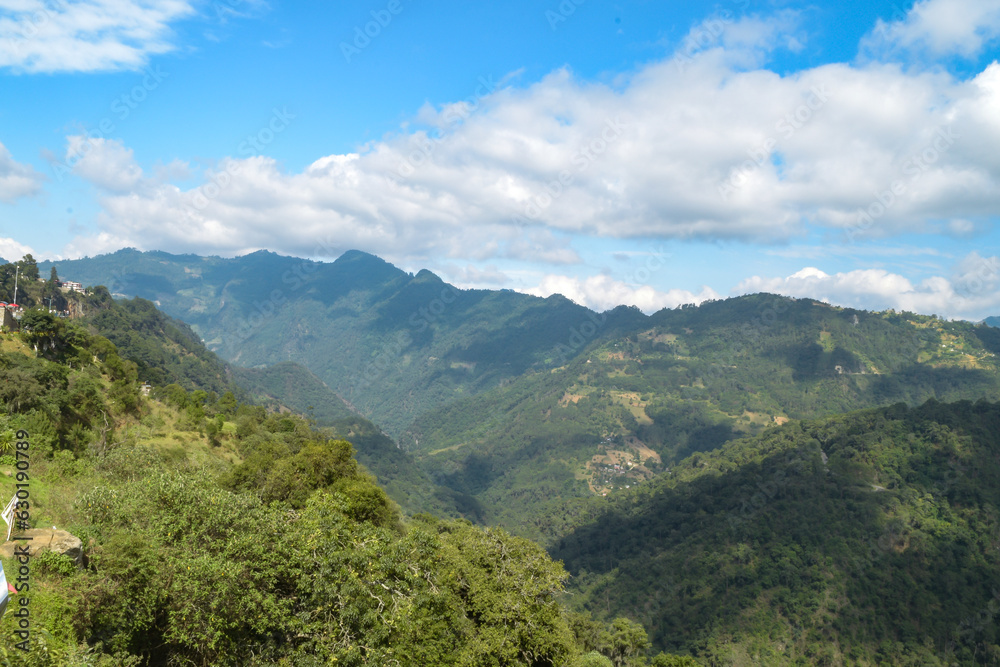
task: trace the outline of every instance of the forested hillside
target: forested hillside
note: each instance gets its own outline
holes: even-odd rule
[[[223,393],[234,389],[226,365],[204,346],[200,339],[187,325],[160,312],[152,302],[139,298],[115,301],[103,286],[97,286],[81,303],[86,325],[112,342],[122,356],[137,364],[138,379],[160,387],[176,383],[189,390],[198,389]]]
[[[617,495],[586,523],[559,541],[551,552],[571,571],[574,604],[608,617],[627,609],[645,624],[656,647],[692,652],[706,664],[996,665],[1000,660],[1000,461],[1000,405],[984,401],[947,404],[930,401],[916,409],[899,405],[772,428],[758,437],[731,442],[716,452],[695,454],[652,482]]]
[[[305,418],[238,402],[230,391],[222,395],[168,384],[147,400],[139,392],[137,368],[106,338],[88,332],[81,323],[36,310],[24,314],[21,333],[0,335],[0,366],[4,378],[0,422],[0,472],[17,473],[29,489],[30,504],[18,511],[18,528],[58,526],[84,539],[82,563],[50,551],[36,552],[30,562],[30,588],[23,588],[0,625],[7,638],[16,626],[27,633],[22,645],[0,644],[0,662],[13,665],[136,665],[157,664],[270,665],[454,664],[535,665],[644,664],[647,642],[642,628],[622,618],[607,627],[566,611],[558,600],[567,575],[539,546],[501,531],[423,516],[407,520],[354,457],[351,445],[312,428]],[[29,599],[30,621],[26,627],[10,612]],[[6,572],[25,572],[25,562],[5,557]],[[676,660],[660,655],[653,664],[674,664]]]
[[[459,398],[500,385],[534,367],[548,367],[579,352],[579,330],[589,332],[584,338],[645,319],[637,310],[621,309],[595,327],[596,314],[559,296],[542,299],[509,291],[459,290],[424,270],[413,276],[367,253],[351,251],[329,264],[259,252],[233,259],[123,250],[110,255],[56,263],[59,271],[89,285],[106,285],[113,294],[142,297],[155,302],[167,313],[192,325],[209,347],[229,362],[248,367],[293,360],[302,364],[393,437],[418,415]],[[53,265],[42,263],[43,272]]]
[[[349,255],[314,270],[269,317],[257,318],[234,348],[261,367],[227,369],[187,330],[140,298],[116,303],[101,289],[80,302],[88,329],[35,312],[25,316],[33,329],[10,342],[68,365],[66,391],[88,386],[75,375],[98,363],[92,394],[112,397],[93,411],[73,392],[40,418],[44,384],[8,401],[8,409],[49,434],[54,460],[83,484],[103,488],[103,514],[64,504],[58,521],[75,520],[96,558],[65,595],[88,614],[59,632],[100,652],[144,658],[158,641],[180,659],[216,661],[247,646],[261,665],[324,659],[385,662],[406,652],[401,664],[476,664],[509,650],[496,664],[640,665],[647,659],[645,626],[655,649],[696,657],[700,664],[998,665],[1000,656],[995,617],[1000,604],[1000,412],[1000,330],[911,313],[873,313],[763,294],[644,314],[627,307],[599,315],[558,298],[455,291],[427,272],[411,276],[362,252]],[[203,323],[224,327],[293,261],[261,252],[235,261],[121,251],[135,261],[134,285]],[[258,524],[291,571],[270,581],[242,560],[247,554],[274,570],[278,561],[190,514],[163,516],[187,493]],[[253,600],[218,606],[211,636],[186,625],[184,596],[221,585],[215,576],[257,582]],[[190,566],[203,579],[150,596],[126,586],[138,561],[142,581],[183,581]],[[461,516],[536,539],[567,565],[569,579],[536,545],[506,532],[413,513]],[[142,459],[139,475],[107,478],[101,466],[130,450]],[[210,536],[219,543],[197,564],[174,555],[172,549]],[[351,409],[390,415],[404,452],[383,430]],[[164,382],[149,400],[131,398],[139,374]],[[120,595],[147,619],[121,632]],[[258,625],[230,619],[253,603],[269,610]],[[400,510],[351,455],[354,451],[406,511]],[[132,556],[118,562],[103,550],[120,541]],[[695,664],[664,653],[654,665]],[[22,365],[8,361],[12,373],[48,377]],[[122,258],[89,259],[103,272]],[[304,590],[303,576],[333,582]],[[438,298],[440,312],[412,310]],[[79,498],[82,488],[60,490],[59,497]],[[302,541],[317,547],[301,561]],[[175,282],[194,292],[169,294]],[[115,611],[101,617],[93,600]],[[127,529],[132,512],[145,518]]]
[[[276,410],[290,409],[313,420],[316,426],[331,437],[347,439],[354,445],[357,459],[375,475],[380,485],[408,513],[429,512],[438,516],[454,516],[460,514],[476,519],[476,506],[463,502],[463,498],[450,489],[436,485],[416,464],[412,457],[372,423],[351,410],[333,391],[307,369],[293,362],[283,362],[266,368],[246,369],[235,367],[231,369],[235,383],[245,390],[254,402]]]
[[[653,477],[694,452],[712,450],[737,437],[751,435],[778,423],[902,401],[912,406],[933,397],[940,400],[1000,398],[1000,375],[997,371],[1000,330],[909,313],[873,313],[837,308],[815,301],[757,295],[656,313],[640,331],[597,338],[578,356],[552,371],[529,373],[502,388],[464,399],[420,417],[399,440],[439,482],[478,499],[486,520],[547,542],[567,528],[586,497],[610,495]]]
[[[135,364],[138,379],[159,388],[175,384],[187,390],[198,390],[217,395],[228,393],[274,409],[291,409],[316,420],[317,424],[326,428],[331,437],[348,439],[354,446],[359,460],[374,473],[384,489],[409,513],[432,512],[440,516],[453,516],[461,513],[456,507],[456,493],[435,485],[395,443],[370,422],[351,410],[341,399],[306,369],[290,362],[263,369],[230,368],[205,347],[188,325],[166,315],[146,299],[114,300],[103,286],[96,286],[88,295],[72,294],[75,310],[84,317],[77,319],[92,333],[98,334],[113,343],[121,357]]]

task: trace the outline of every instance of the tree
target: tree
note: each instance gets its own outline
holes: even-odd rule
[[[641,657],[650,645],[647,634],[643,626],[624,617],[620,617],[613,620],[610,632],[604,633],[604,646],[605,652],[611,659],[615,667],[627,667],[637,663],[636,659]]]
[[[588,614],[573,612],[568,612],[567,619],[570,627],[574,635],[577,645],[585,652],[592,652],[597,650],[601,644],[601,634],[603,630],[603,624],[595,620]]]
[[[33,346],[40,355],[52,359],[61,358],[76,345],[84,345],[88,342],[89,336],[76,326],[56,317],[42,309],[32,309],[25,312],[21,320],[22,337],[28,344]]]
[[[230,415],[234,414],[238,405],[238,403],[232,391],[226,391],[219,399],[216,408],[221,414]]]
[[[39,273],[36,261],[31,254],[27,254],[17,263],[20,268],[20,275],[23,280],[32,282],[36,282],[39,277]]]
[[[173,383],[164,387],[162,394],[167,402],[179,409],[185,409],[189,406],[187,392],[177,384]]]
[[[579,663],[580,667],[613,667],[613,663],[605,656],[597,651],[592,651],[584,655],[583,655]]]
[[[540,546],[523,538],[512,536],[498,528],[478,529],[465,522],[438,523],[439,534],[443,542],[443,581],[461,601],[465,617],[473,621],[476,627],[476,641],[467,643],[461,654],[459,664],[521,665],[551,665],[564,663],[573,650],[573,637],[557,599],[567,575],[561,564],[554,562]]]
[[[55,266],[52,266],[50,274],[50,279],[45,282],[42,295],[43,305],[51,309],[58,311],[65,311],[68,307],[68,302],[66,297],[59,288],[59,278]]]

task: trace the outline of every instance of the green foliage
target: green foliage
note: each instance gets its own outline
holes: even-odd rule
[[[139,380],[158,386],[176,384],[187,390],[198,389],[222,393],[230,389],[225,366],[205,348],[200,339],[189,326],[164,314],[151,302],[140,298],[114,302],[104,287],[97,287],[84,304],[87,312],[86,325],[112,343],[119,355],[135,365],[135,374]]]
[[[868,313],[769,295],[755,295],[656,313],[627,333],[607,325],[561,368],[526,373],[506,386],[463,398],[420,416],[399,440],[437,483],[472,498],[482,512],[476,517],[548,543],[572,528],[578,516],[603,493],[613,495],[641,483],[694,453],[714,450],[732,439],[757,434],[787,418],[809,418],[898,402],[915,405],[934,397],[939,400],[1000,398],[1000,375],[997,364],[1000,340],[991,328],[910,314]],[[611,451],[637,465],[614,471],[593,462]]]
[[[68,556],[50,551],[43,551],[32,560],[33,565],[43,574],[53,574],[65,577],[71,576],[77,572],[77,566]]]
[[[601,643],[615,667],[627,667],[634,664],[641,659],[650,645],[645,629],[641,625],[621,616],[612,622],[610,630],[602,633]]]
[[[413,277],[360,252],[324,266],[260,252],[234,261],[127,251],[63,266],[65,274],[95,284],[85,271],[115,277],[114,290],[157,299],[199,331],[160,317],[148,301],[117,303],[101,288],[87,301],[88,328],[33,314],[24,337],[44,359],[3,352],[0,403],[20,419],[34,419],[59,451],[46,465],[72,484],[100,475],[78,508],[93,558],[89,571],[66,576],[47,570],[47,583],[64,591],[70,625],[55,633],[66,656],[197,664],[581,664],[645,664],[647,642],[672,652],[652,657],[653,664],[995,664],[1000,573],[996,405],[924,402],[1000,396],[997,370],[1000,336],[991,328],[905,313],[867,313],[759,294],[646,316],[621,308],[603,318],[559,298],[540,300],[510,293],[454,292],[428,272]],[[444,508],[545,539],[570,570],[573,605],[599,616],[567,614],[557,602],[566,574],[539,547],[498,529],[481,530],[464,522],[402,517],[340,441],[347,440],[406,509]],[[150,448],[134,447],[124,433],[144,409],[125,389],[135,378],[152,380],[175,409],[172,460]],[[251,394],[274,410],[298,409],[326,431],[317,433],[305,419],[240,404],[221,364],[203,350],[198,334],[237,363],[256,365],[292,359],[308,365],[315,376],[289,364],[246,375]],[[207,465],[194,465],[185,444],[208,437]],[[616,473],[596,459],[613,454],[636,464]],[[408,453],[351,408],[378,419]],[[893,407],[836,417],[842,411],[895,403]],[[425,470],[406,471],[416,457]]]
[[[275,410],[287,407],[307,416],[332,437],[350,440],[354,447],[356,457],[376,478],[380,486],[408,513],[429,512],[439,515],[456,515],[458,511],[449,491],[435,485],[427,474],[422,471],[411,456],[402,450],[375,425],[349,409],[341,398],[303,366],[288,361],[261,369],[233,369],[235,379],[254,400]],[[242,438],[247,435],[245,425],[237,431]]]
[[[216,488],[203,476],[180,475],[164,471],[113,489],[99,487],[79,500],[98,530],[99,545],[92,558],[94,571],[83,578],[84,600],[77,623],[77,631],[114,649],[145,655],[165,642],[171,654],[222,664],[247,653],[248,645],[263,643],[268,633],[288,626],[290,605],[278,592],[289,585],[284,577],[288,546],[279,539],[287,519],[281,512],[270,511],[250,496],[229,494]]]
[[[118,419],[139,414],[141,402],[135,382],[134,366],[120,358],[106,340],[91,335],[76,325],[37,311],[30,311],[37,314],[33,327],[21,334],[38,344],[38,359],[17,352],[11,353],[0,352],[0,371],[6,380],[0,387],[0,404],[8,413],[21,415],[25,427],[36,436],[35,445],[41,453],[63,447],[79,452],[92,444],[104,449],[110,442]],[[99,365],[94,360],[98,351],[106,355]]]
[[[169,403],[128,405],[119,390],[136,384],[137,369],[109,339],[69,324],[73,333],[60,353],[36,358],[18,351],[0,353],[0,366],[5,370],[5,401],[12,411],[2,415],[7,430],[32,425],[33,516],[71,524],[86,544],[87,566],[79,572],[65,556],[40,555],[33,570],[33,648],[27,662],[3,648],[0,657],[14,664],[49,665],[229,664],[236,665],[319,664],[550,665],[572,663],[579,654],[559,599],[566,573],[539,546],[503,532],[424,517],[408,525],[385,493],[354,458],[351,443],[314,429],[305,418],[238,403],[234,395],[168,385],[159,392]],[[217,447],[195,451],[200,437],[191,430],[171,434],[179,446],[163,446],[165,424],[203,431]],[[99,305],[105,307],[106,294],[96,290]]]
[[[457,522],[452,524],[439,524],[438,531],[444,543],[445,572],[455,594],[461,599],[466,615],[476,620],[479,632],[466,650],[462,662],[466,664],[560,664],[571,655],[572,635],[555,596],[562,590],[566,574],[561,565],[554,563],[538,545],[495,528],[477,529],[466,523]]]
[[[17,429],[23,428],[23,419],[13,418],[7,415],[0,414],[0,454],[5,456],[13,454],[15,447]]]
[[[255,495],[223,491],[203,472],[171,470],[165,462],[146,462],[123,478],[120,462],[101,467],[109,482],[83,495],[77,503],[92,525],[91,568],[67,580],[79,599],[73,619],[75,634],[108,654],[203,664],[325,664],[332,661],[342,665],[388,664],[398,660],[400,665],[563,665],[577,654],[563,609],[557,601],[566,573],[538,546],[500,531],[424,518],[403,530],[395,514],[390,521],[375,521],[359,512],[357,492],[365,479],[356,476],[349,487],[315,492],[298,513],[263,504]],[[116,459],[145,453],[120,448],[104,459]]]
[[[595,651],[591,651],[582,657],[578,664],[581,667],[614,667],[614,663],[608,658],[599,652]]]
[[[77,325],[55,316],[45,310],[38,308],[25,311],[20,322],[22,339],[36,350],[40,356],[54,360],[63,360],[68,358],[91,342],[85,332]]]
[[[857,662],[861,664],[935,664],[949,654],[960,664],[982,664],[982,651],[998,641],[995,623],[978,620],[991,615],[1000,579],[1000,405],[986,402],[945,404],[932,401],[916,409],[902,405],[782,426],[755,438],[735,441],[715,452],[693,455],[650,483],[621,494],[578,529],[555,544],[553,552],[575,575],[571,587],[583,606],[601,614],[636,613],[657,648],[689,653],[707,664],[723,664],[739,654],[770,665]]]
[[[649,663],[650,667],[699,667],[699,663],[689,656],[683,656],[661,653],[653,657]]]
[[[17,262],[0,265],[0,299],[8,303],[13,303],[15,295],[15,281],[17,289],[17,300],[19,305],[30,307],[36,305],[38,290],[35,284],[39,275],[37,263],[29,253]],[[19,278],[15,275],[19,271]]]

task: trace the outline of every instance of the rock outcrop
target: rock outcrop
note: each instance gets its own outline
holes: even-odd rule
[[[30,529],[16,535],[20,537],[32,538],[27,540],[10,540],[0,546],[0,555],[6,558],[13,557],[15,546],[22,544],[28,544],[29,554],[33,557],[44,551],[68,555],[78,567],[83,564],[83,547],[81,539],[66,531],[55,529]]]

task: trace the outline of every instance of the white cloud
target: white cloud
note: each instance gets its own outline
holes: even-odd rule
[[[924,52],[933,57],[937,57],[955,54],[969,58],[979,55],[988,44],[1000,34],[1000,3],[995,0],[925,0],[915,3],[905,16],[898,16],[889,21],[879,20],[874,30],[862,43],[863,49],[884,57],[889,53],[900,50]]]
[[[770,256],[799,259],[824,259],[832,257],[843,257],[856,258],[864,256],[874,261],[891,258],[897,261],[902,258],[913,259],[923,256],[941,256],[943,251],[934,247],[924,247],[908,245],[896,246],[885,246],[881,245],[859,246],[847,244],[827,244],[825,245],[790,245],[766,250],[766,254]]]
[[[894,65],[826,65],[783,76],[761,68],[745,69],[759,45],[781,41],[759,18],[727,25],[719,47],[692,53],[681,67],[668,57],[610,85],[582,82],[563,69],[524,89],[506,87],[480,92],[464,102],[419,110],[418,123],[361,147],[354,153],[321,157],[300,173],[288,173],[266,155],[224,160],[199,190],[183,190],[168,183],[141,178],[129,193],[114,190],[140,171],[121,165],[123,178],[80,173],[104,189],[101,230],[138,247],[232,254],[248,248],[267,247],[298,255],[326,245],[328,257],[353,247],[396,258],[442,257],[480,261],[505,257],[560,265],[580,261],[570,242],[577,235],[624,238],[737,239],[769,243],[798,238],[814,227],[833,228],[848,242],[919,231],[959,233],[985,224],[1000,211],[1000,65],[994,64],[967,82],[943,72],[907,72]],[[794,25],[784,14],[774,20],[779,26]]]
[[[34,195],[39,191],[44,177],[33,169],[30,165],[21,164],[15,161],[6,147],[0,142],[0,202],[12,203],[19,198]]]
[[[74,173],[109,192],[119,194],[131,192],[141,182],[143,175],[142,169],[135,163],[132,150],[125,147],[120,140],[110,140],[102,138],[91,138],[83,136],[72,136],[68,138],[65,164],[70,164]]]
[[[755,276],[741,282],[733,292],[736,294],[767,292],[796,297],[807,297],[835,304],[870,310],[894,309],[922,313],[933,313],[952,318],[965,318],[977,320],[987,315],[1000,313],[1000,257],[983,257],[974,251],[958,263],[950,277],[932,276],[916,284],[906,277],[880,269],[857,270],[830,275],[814,267],[807,267],[788,277],[765,277]]]
[[[0,66],[31,73],[109,71],[138,68],[146,63],[149,56],[173,50],[170,24],[195,13],[192,3],[186,0],[63,0],[53,3],[42,0],[0,0]]]
[[[0,237],[0,257],[9,261],[16,261],[28,254],[34,254],[34,251],[28,246],[22,244],[11,238]]]
[[[692,303],[699,304],[707,300],[720,298],[715,291],[705,285],[698,294],[682,289],[672,289],[666,292],[659,291],[648,285],[634,285],[613,279],[606,275],[591,276],[583,280],[575,277],[559,275],[546,275],[537,287],[518,290],[524,293],[544,297],[558,293],[577,303],[598,311],[605,311],[620,305],[632,305],[649,314],[664,308],[674,308],[680,305]]]

